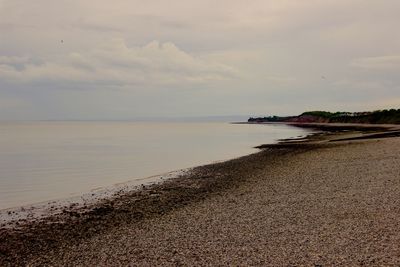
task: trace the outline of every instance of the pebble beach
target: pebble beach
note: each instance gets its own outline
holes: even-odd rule
[[[305,140],[262,146],[260,152],[233,160],[198,167],[180,177],[101,201],[94,206],[77,209],[67,208],[59,214],[35,221],[23,222],[13,227],[1,227],[0,232],[0,266],[7,266],[185,266],[400,266],[400,142],[399,133],[392,129],[383,132],[362,133],[355,131],[319,135]]]

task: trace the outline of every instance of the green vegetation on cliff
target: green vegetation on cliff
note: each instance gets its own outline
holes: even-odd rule
[[[400,109],[392,109],[388,110],[380,110],[369,112],[338,112],[316,111],[311,111],[305,112],[300,115],[296,116],[283,117],[275,116],[253,118],[249,118],[248,122],[303,122],[310,123],[315,122],[338,123],[358,123],[381,124],[400,124]]]

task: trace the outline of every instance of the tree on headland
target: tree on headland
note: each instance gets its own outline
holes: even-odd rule
[[[343,123],[359,123],[382,124],[400,124],[400,109],[386,109],[384,110],[378,110],[370,112],[339,112],[317,111],[308,111],[296,116],[281,117],[277,116],[260,117],[254,118],[249,118],[248,122],[312,122]]]

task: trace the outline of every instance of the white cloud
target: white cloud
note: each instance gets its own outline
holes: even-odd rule
[[[68,55],[41,60],[45,63],[33,63],[29,57],[0,57],[0,79],[16,83],[55,82],[64,83],[69,82],[108,85],[138,85],[149,86],[156,85],[160,86],[201,84],[232,79],[238,74],[233,68],[217,62],[193,56],[185,52],[172,43],[168,42],[164,43],[153,41],[143,47],[128,47],[123,39],[115,39],[90,51],[69,53]]]
[[[0,110],[5,111],[3,110],[12,109],[17,109],[25,107],[28,103],[25,101],[19,98],[9,97],[2,96],[0,99]]]
[[[387,56],[373,57],[361,58],[357,59],[352,62],[352,66],[369,70],[393,71],[400,71],[400,55],[391,55]]]
[[[9,56],[0,56],[0,65],[9,65],[20,64],[24,64],[28,62],[29,58],[27,57]]]
[[[32,114],[65,117],[79,117],[91,112],[92,117],[100,118],[104,116],[117,118],[133,114],[149,115],[190,113],[195,114],[280,113],[291,114],[318,107],[326,107],[341,110],[366,109],[374,103],[388,99],[399,99],[400,71],[399,55],[400,35],[396,34],[400,20],[398,14],[400,0],[369,1],[361,0],[244,1],[240,0],[169,1],[159,0],[118,0],[114,3],[104,0],[34,0],[0,0],[0,95],[5,97],[20,99],[32,104],[30,112],[24,113],[28,119]],[[202,90],[184,90],[191,88],[202,88]],[[109,90],[120,87],[128,90]],[[3,111],[0,117],[7,117]]]

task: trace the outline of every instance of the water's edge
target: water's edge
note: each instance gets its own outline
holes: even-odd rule
[[[145,187],[156,184],[160,184],[168,180],[180,178],[185,175],[189,175],[192,170],[196,168],[229,161],[246,157],[255,154],[261,153],[260,146],[256,146],[257,150],[251,153],[228,159],[210,162],[187,168],[180,169],[150,176],[118,183],[105,187],[95,188],[88,192],[78,195],[70,197],[62,197],[58,199],[52,199],[29,204],[2,209],[0,209],[0,224],[2,227],[9,228],[15,227],[18,222],[28,223],[34,221],[42,219],[68,211],[73,210],[90,210],[98,203],[130,192],[139,191]],[[279,139],[267,144],[261,145],[278,144],[282,142],[301,141],[306,141],[312,136],[319,132],[316,128],[305,133],[305,135],[287,139]]]

